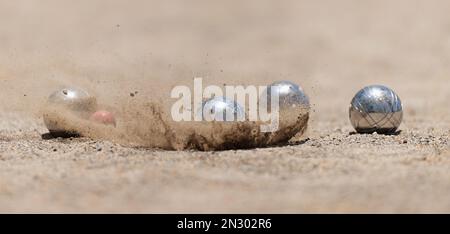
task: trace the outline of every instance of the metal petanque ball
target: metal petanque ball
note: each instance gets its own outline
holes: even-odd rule
[[[212,120],[221,121],[236,121],[245,119],[245,112],[243,108],[236,102],[229,99],[225,97],[215,97],[207,100],[202,103],[202,108],[198,112],[199,115],[201,115],[203,120],[212,121]]]
[[[371,133],[375,132],[383,134],[389,134],[393,133],[397,130],[401,123],[403,115],[402,106],[400,99],[394,91],[387,87],[380,85],[371,85],[373,86],[368,86],[360,90],[351,101],[351,105],[349,111],[349,117],[352,125],[358,133]]]
[[[278,94],[279,98],[280,109],[287,108],[302,108],[309,109],[310,107],[309,99],[304,92],[302,88],[298,85],[292,82],[288,81],[278,81],[271,84],[267,87],[267,95],[268,105],[270,105],[272,91]]]
[[[294,124],[298,124],[298,121],[300,117],[309,115],[310,106],[310,102],[308,97],[300,86],[292,82],[288,81],[278,81],[268,85],[267,90],[262,94],[267,96],[267,102],[268,110],[271,111],[271,100],[272,92],[275,92],[272,94],[278,94],[279,102],[279,108],[280,120],[281,126],[290,126]],[[300,124],[304,124],[302,120]],[[265,98],[264,95],[260,98]]]
[[[43,119],[46,126],[49,129],[50,133],[58,134],[65,134],[67,131],[60,124],[54,113],[67,112],[65,111],[72,112],[80,116],[95,111],[97,105],[96,98],[85,91],[81,89],[73,87],[68,87],[56,91],[51,94],[47,100],[48,108],[51,108],[52,111],[44,113]]]

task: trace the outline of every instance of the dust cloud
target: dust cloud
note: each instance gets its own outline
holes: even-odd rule
[[[183,121],[179,122],[173,121],[168,111],[160,103],[150,102],[136,98],[121,104],[115,112],[118,118],[117,126],[105,125],[89,121],[87,115],[71,111],[64,107],[52,105],[46,105],[43,112],[48,121],[52,122],[57,129],[63,129],[70,133],[75,133],[95,139],[104,139],[119,143],[126,146],[156,148],[171,150],[202,150],[206,151],[215,150],[240,149],[259,147],[263,147],[285,143],[297,133],[303,134],[306,129],[309,116],[307,112],[298,113],[299,118],[293,123],[280,122],[280,130],[273,132],[260,132],[261,122],[248,121],[240,122],[211,122],[203,121],[199,122],[189,121]]]
[[[267,1],[249,1],[230,8],[232,4],[204,1],[196,1],[188,4],[181,1],[111,1],[106,4],[102,1],[67,1],[45,0],[38,2],[20,0],[15,2],[0,1],[0,82],[2,89],[0,96],[1,112],[16,112],[35,119],[42,128],[40,132],[45,134],[42,118],[44,112],[51,112],[56,120],[66,128],[76,130],[83,135],[96,139],[107,139],[130,145],[168,149],[198,149],[205,150],[255,147],[285,140],[293,134],[289,130],[284,137],[265,136],[254,138],[260,123],[238,123],[220,127],[216,124],[176,123],[171,120],[169,109],[174,100],[170,100],[170,90],[176,85],[191,85],[194,77],[204,77],[204,85],[267,85],[276,80],[288,79],[298,82],[298,78],[290,76],[289,65],[276,58],[286,50],[279,41],[288,30],[285,26],[289,22],[288,5],[275,5]],[[118,123],[117,129],[92,123],[64,110],[55,110],[45,104],[49,94],[58,89],[73,86],[82,88],[95,95],[102,108],[112,111],[116,116]],[[300,84],[310,85],[305,77]],[[303,63],[299,68],[307,68],[309,64]],[[272,30],[261,30],[269,26]]]

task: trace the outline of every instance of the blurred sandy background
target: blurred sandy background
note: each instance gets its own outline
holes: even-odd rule
[[[20,0],[0,2],[0,211],[5,212],[450,212],[449,100],[450,50],[450,2],[417,0],[375,1],[341,0],[337,1],[103,1]],[[192,85],[192,77],[203,77],[207,84],[223,84],[264,85],[276,80],[287,79],[301,84],[309,95],[313,105],[308,142],[283,147],[219,152],[173,152],[125,147],[100,139],[64,139],[42,140],[40,135],[46,132],[41,116],[41,108],[50,92],[65,85],[81,86],[96,94],[101,103],[115,107],[122,105],[137,90],[139,98],[162,104],[169,99],[169,91],[175,85]],[[348,121],[348,105],[353,95],[364,85],[385,84],[394,89],[402,99],[405,113],[400,136],[349,135],[352,129]]]

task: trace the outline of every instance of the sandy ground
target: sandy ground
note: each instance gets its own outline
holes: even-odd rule
[[[449,106],[450,46],[450,3],[446,1],[422,1],[418,0],[378,1],[165,1],[24,1],[0,1],[0,110],[0,212],[220,212],[278,212],[282,213],[351,212],[450,212],[450,110]],[[42,119],[42,106],[50,92],[64,85],[82,86],[96,94],[102,104],[121,110],[134,91],[143,99],[162,104],[168,98],[172,85],[191,85],[194,76],[204,77],[207,84],[226,84],[260,85],[283,79],[289,79],[302,85],[310,97],[313,107],[308,134],[295,137],[289,145],[281,147],[211,152],[184,151],[180,152],[126,146],[99,138],[41,139],[46,132]],[[353,134],[348,119],[348,105],[353,95],[363,86],[374,83],[388,85],[398,93],[404,103],[404,117],[400,134],[394,136]]]

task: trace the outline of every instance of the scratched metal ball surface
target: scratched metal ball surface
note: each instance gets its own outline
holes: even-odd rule
[[[221,121],[232,121],[243,120],[245,117],[245,112],[241,105],[236,102],[229,99],[225,97],[215,97],[207,100],[202,103],[202,107],[197,113],[203,117],[203,120],[212,121],[212,120]]]
[[[96,98],[88,93],[88,92],[79,88],[73,87],[67,87],[56,91],[51,94],[48,98],[47,102],[48,108],[58,108],[58,112],[70,111],[77,114],[81,115],[95,111],[97,105]],[[59,121],[53,116],[52,111],[48,113],[44,113],[43,119],[46,126],[50,132],[66,132],[60,125]]]
[[[400,99],[396,93],[388,87],[380,85],[372,85],[364,88],[359,91],[352,100],[349,111],[350,122],[357,132],[362,133],[371,133],[375,132],[385,134],[393,133],[397,130],[401,123],[403,115],[402,106]]]

